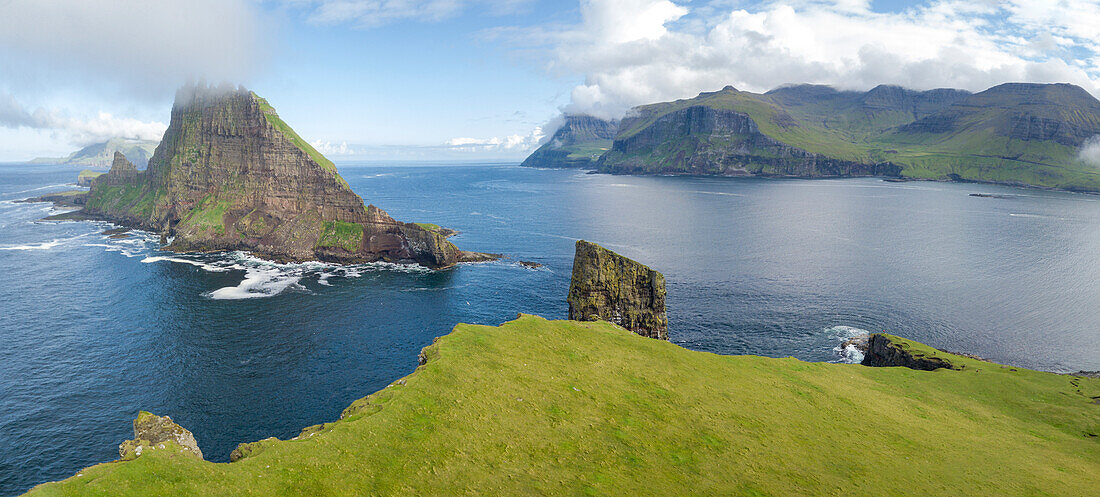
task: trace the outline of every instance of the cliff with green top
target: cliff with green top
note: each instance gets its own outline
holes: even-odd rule
[[[580,240],[576,242],[569,294],[567,298],[569,319],[580,321],[602,320],[611,322],[646,337],[668,340],[668,324],[665,300],[666,296],[664,276],[651,268],[591,242]]]
[[[783,87],[761,94],[728,87],[692,98],[637,107],[622,121],[610,150],[598,159],[598,171],[631,174],[746,175],[810,177],[889,176],[923,179],[989,182],[1085,191],[1100,191],[1100,169],[1082,159],[1081,150],[1093,136],[1100,135],[1100,102],[1082,88],[1066,84],[1008,83],[975,94],[949,89],[918,91],[883,85],[866,92],[840,91],[827,86],[805,85]]]
[[[123,444],[123,459],[83,469],[64,481],[40,485],[29,492],[30,496],[247,495],[576,495],[887,496],[1089,496],[1100,486],[1100,379],[1031,371],[945,353],[892,336],[891,342],[913,354],[935,355],[953,366],[929,371],[748,356],[726,356],[688,350],[666,341],[645,338],[608,322],[549,321],[530,315],[498,326],[460,325],[425,349],[414,373],[352,404],[330,422],[306,428],[293,440],[268,439],[239,446],[228,464],[200,460],[184,432],[158,418],[155,431],[143,428],[154,418],[144,413],[135,424],[135,439]]]
[[[608,120],[589,115],[577,114],[564,114],[562,118],[562,124],[549,139],[524,160],[521,165],[531,167],[560,168],[589,168],[594,167],[598,158],[610,148],[618,126],[618,120]]]
[[[365,205],[338,173],[335,166],[286,124],[267,101],[245,89],[188,87],[178,91],[169,127],[144,172],[116,161],[110,173],[94,182],[83,214],[174,236],[169,249],[185,251],[246,250],[268,258],[293,261],[322,260],[339,262],[408,261],[431,267],[446,267],[465,260],[483,260],[491,256],[461,251],[436,232],[395,220],[378,207]],[[124,171],[126,180],[112,179]]]

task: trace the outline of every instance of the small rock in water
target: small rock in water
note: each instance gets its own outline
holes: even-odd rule
[[[536,262],[528,261],[517,261],[517,265],[518,264],[524,267],[532,269],[538,268],[544,266],[541,264]]]

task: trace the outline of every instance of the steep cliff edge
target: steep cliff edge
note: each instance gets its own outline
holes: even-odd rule
[[[912,342],[888,335],[879,333],[871,334],[866,345],[864,358],[861,364],[865,366],[880,367],[904,367],[912,369],[930,371],[943,368],[950,369],[959,369],[947,358],[947,354],[937,350],[919,345],[915,347]]]
[[[668,327],[665,300],[666,293],[663,274],[591,242],[580,240],[576,244],[576,249],[568,298],[570,320],[591,321],[602,320],[614,323],[642,336],[664,340],[668,340]]]
[[[521,165],[531,167],[564,168],[589,168],[594,166],[598,158],[609,149],[619,124],[617,120],[608,120],[588,115],[566,114],[562,116],[563,123],[554,133],[549,140],[527,157]]]
[[[32,496],[267,495],[463,495],[476,488],[492,495],[606,495],[661,496],[691,494],[795,496],[853,495],[1086,496],[1100,486],[1100,429],[1099,380],[1012,368],[945,354],[965,369],[929,372],[751,356],[727,356],[684,349],[666,341],[646,339],[606,322],[552,321],[525,315],[500,326],[460,325],[424,349],[420,366],[411,374],[354,403],[331,422],[305,429],[291,440],[268,439],[239,447],[232,464],[218,464],[172,450],[144,450],[136,459],[102,464],[77,471],[71,478],[31,489]]]
[[[174,236],[169,249],[184,251],[247,250],[264,257],[280,260],[322,260],[338,262],[409,261],[432,267],[446,267],[458,262],[492,259],[490,255],[460,251],[441,235],[414,224],[398,222],[376,206],[366,206],[337,172],[334,165],[292,130],[265,100],[245,89],[186,87],[178,91],[169,127],[145,170],[139,172],[118,153],[110,173],[94,182],[83,214]]]

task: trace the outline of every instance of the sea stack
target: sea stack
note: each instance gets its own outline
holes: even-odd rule
[[[620,255],[591,242],[580,240],[576,244],[571,284],[568,297],[569,319],[580,321],[604,320],[614,323],[642,336],[668,341],[665,299],[666,295],[664,278],[662,274],[640,263]]]
[[[243,88],[190,86],[178,91],[168,129],[145,170],[140,172],[119,153],[107,177],[95,180],[82,216],[106,220],[175,237],[168,249],[183,251],[245,250],[266,258],[284,261],[320,260],[345,263],[375,262],[413,262],[432,268],[448,267],[463,261],[489,260],[495,256],[461,251],[439,233],[414,224],[397,221],[380,208],[365,205],[338,173],[335,166],[285,123],[266,100]]]
[[[120,458],[124,460],[131,460],[141,455],[144,451],[153,450],[165,450],[172,449],[202,459],[203,456],[192,433],[174,422],[167,416],[158,416],[141,410],[133,423],[134,439],[123,442],[119,447]],[[165,443],[174,443],[176,447],[170,446]]]

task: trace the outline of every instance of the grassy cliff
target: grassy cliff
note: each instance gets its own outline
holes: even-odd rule
[[[764,174],[797,176],[895,174],[911,178],[970,180],[1100,192],[1100,171],[1079,159],[1079,150],[1086,140],[1100,133],[1100,102],[1078,86],[1062,84],[1003,84],[975,94],[944,89],[919,92],[884,85],[863,93],[810,85],[781,88],[762,94],[727,88],[692,98],[637,107],[621,124],[612,148],[599,160],[600,171],[657,174]],[[823,159],[876,167],[820,167]]]
[[[236,463],[216,464],[192,458],[170,443],[130,461],[99,464],[66,480],[35,487],[29,495],[625,495],[850,495],[1087,496],[1100,487],[1100,405],[1100,380],[1017,369],[940,352],[961,370],[920,371],[745,356],[723,356],[687,350],[667,342],[642,337],[607,323],[559,321],[524,316],[498,327],[461,325],[423,351],[425,363],[411,375],[351,405],[338,421],[305,429],[300,437],[286,441],[270,439],[241,447]],[[907,341],[914,351],[929,348]]]

